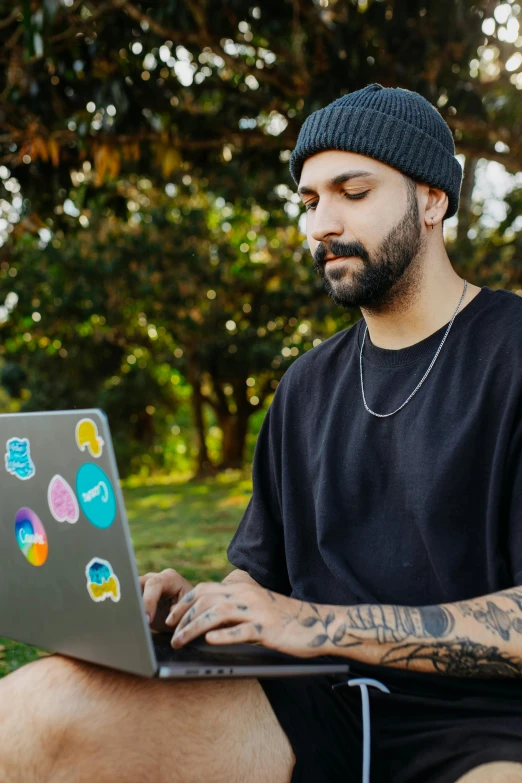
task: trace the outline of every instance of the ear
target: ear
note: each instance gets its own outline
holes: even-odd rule
[[[436,188],[429,187],[424,212],[424,221],[427,229],[431,231],[431,227],[435,227],[442,223],[443,220],[448,207],[448,196],[443,190]]]

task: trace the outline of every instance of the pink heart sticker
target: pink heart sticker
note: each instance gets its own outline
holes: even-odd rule
[[[58,522],[62,522],[77,523],[79,516],[79,506],[75,495],[71,487],[65,479],[59,475],[55,475],[51,480],[48,489],[48,501],[51,514]]]

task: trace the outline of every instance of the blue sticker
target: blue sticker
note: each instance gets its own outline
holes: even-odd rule
[[[35,466],[30,455],[30,444],[28,438],[12,438],[7,441],[6,447],[5,462],[6,469],[10,474],[15,475],[22,480],[27,480],[35,475]]]
[[[118,602],[121,596],[119,579],[114,573],[112,566],[108,561],[100,558],[93,558],[86,567],[87,587],[89,594],[93,601],[98,602],[104,601],[108,596],[114,602]]]
[[[116,513],[116,498],[110,480],[104,471],[97,465],[93,463],[85,463],[79,468],[76,479],[76,490],[81,509],[89,521],[95,526],[102,529],[107,528],[113,523]]]

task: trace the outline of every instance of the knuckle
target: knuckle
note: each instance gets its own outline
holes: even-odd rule
[[[193,605],[186,613],[182,618],[180,622],[183,626],[191,622],[196,616],[200,614],[200,609],[197,604],[193,604]]]
[[[154,585],[161,584],[162,580],[161,578],[161,574],[157,573],[151,573],[146,576],[146,581],[147,585]]]
[[[223,618],[227,616],[229,612],[226,604],[218,604],[213,607],[208,609],[208,614],[212,613],[212,616],[219,618]]]
[[[211,611],[216,612],[219,608],[218,604],[217,606],[211,599],[204,597],[198,600],[197,605],[197,609],[198,613],[209,612]]]
[[[194,614],[188,613],[181,621],[179,624],[179,628],[184,628],[192,622],[194,618]]]

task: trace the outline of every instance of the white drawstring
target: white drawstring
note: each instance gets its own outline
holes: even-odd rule
[[[363,743],[362,783],[370,783],[370,771],[371,739],[370,708],[369,701],[368,686],[377,688],[383,692],[390,693],[389,689],[382,683],[376,679],[368,678],[355,678],[332,686],[332,689],[346,685],[360,687],[362,709]]]

